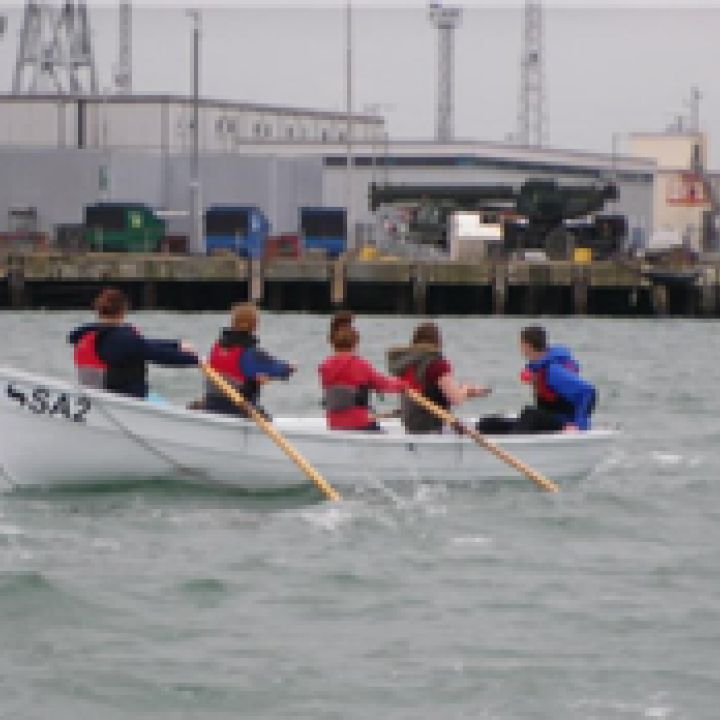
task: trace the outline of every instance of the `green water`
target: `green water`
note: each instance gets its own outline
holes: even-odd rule
[[[571,344],[602,394],[597,422],[623,426],[624,434],[612,456],[595,474],[553,497],[537,492],[532,485],[448,490],[442,482],[383,491],[382,478],[369,478],[368,490],[336,505],[321,504],[311,492],[263,499],[154,485],[89,492],[6,493],[0,496],[0,717],[16,720],[108,718],[513,719],[714,719],[720,717],[720,457],[719,332],[717,323],[590,320],[549,320],[554,339]],[[494,396],[468,407],[474,413],[520,407],[528,392],[518,383],[517,319],[443,320],[447,353],[462,377],[493,385]],[[318,413],[315,367],[325,351],[326,318],[266,315],[261,331],[266,346],[301,366],[293,383],[273,385],[264,400],[274,414]],[[71,372],[64,334],[83,314],[0,314],[1,363],[62,377]],[[184,336],[206,349],[222,318],[214,315],[144,314],[134,319],[150,335]],[[380,365],[384,347],[406,338],[413,323],[410,319],[361,318],[358,322],[366,354]],[[173,399],[185,401],[200,392],[197,370],[153,370],[154,388]]]

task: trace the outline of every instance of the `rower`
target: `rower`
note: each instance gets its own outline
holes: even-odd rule
[[[521,374],[521,381],[533,386],[534,405],[525,408],[517,419],[509,419],[495,416],[481,419],[478,423],[478,429],[484,432],[503,433],[528,433],[585,431],[591,429],[591,417],[595,407],[597,395],[595,387],[580,376],[580,367],[569,349],[563,346],[549,346],[546,329],[539,326],[529,326],[522,330],[520,336],[520,349],[527,363]]]
[[[386,376],[374,369],[370,363],[356,354],[359,338],[358,331],[346,323],[339,328],[330,336],[335,353],[323,361],[318,370],[324,394],[324,403],[328,428],[335,430],[379,431],[381,428],[369,407],[369,396],[371,391],[394,393],[404,392],[408,385],[402,380]]]
[[[451,365],[442,353],[442,342],[440,330],[435,323],[427,322],[417,326],[413,334],[410,347],[391,349],[388,353],[388,363],[391,373],[403,379],[413,389],[419,392],[434,403],[445,409],[459,405],[470,399],[485,397],[491,393],[490,388],[459,382],[454,377]],[[403,425],[408,433],[439,433],[443,431],[444,425],[440,419],[415,403],[408,396],[402,396],[400,412]]]
[[[98,321],[78,327],[69,334],[68,340],[74,347],[74,363],[81,385],[143,399],[148,397],[147,363],[169,366],[197,366],[198,358],[194,349],[185,342],[174,340],[153,340],[143,337],[138,330],[125,322],[128,306],[127,298],[119,289],[105,288],[95,300],[93,306],[98,316]]]
[[[219,338],[212,347],[208,361],[209,366],[219,373],[268,419],[269,417],[259,405],[261,387],[272,379],[288,380],[295,371],[294,366],[273,357],[258,346],[257,330],[259,323],[259,314],[255,305],[251,303],[235,304],[231,309],[231,326],[223,329]],[[202,408],[211,412],[244,417],[243,411],[223,394],[214,383],[207,380]]]
[[[351,311],[345,310],[340,310],[334,314],[331,320],[329,333],[328,336],[328,341],[332,346],[332,338],[336,331],[343,327],[353,327],[354,315]]]

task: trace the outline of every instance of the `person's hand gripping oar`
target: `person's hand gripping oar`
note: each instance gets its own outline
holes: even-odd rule
[[[551,492],[557,492],[559,489],[558,485],[505,450],[476,430],[465,426],[458,418],[448,411],[434,403],[416,390],[409,389],[405,392],[411,400],[446,423],[456,431],[473,439],[476,443],[489,451],[499,459],[523,474],[535,483],[540,489]]]
[[[305,474],[318,488],[327,499],[335,501],[340,500],[341,496],[323,477],[279,432],[244,396],[204,361],[200,361],[199,365],[202,371],[209,380],[235,404],[243,410],[258,426]]]

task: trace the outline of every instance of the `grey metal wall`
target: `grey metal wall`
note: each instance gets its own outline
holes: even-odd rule
[[[185,211],[189,206],[189,164],[187,158],[153,153],[63,149],[41,150],[0,148],[0,230],[8,230],[8,212],[11,207],[36,207],[41,231],[51,232],[56,224],[82,223],[84,206],[103,200],[123,202],[141,202],[158,209]],[[320,158],[282,158],[258,156],[210,155],[201,157],[200,167],[203,205],[219,204],[258,205],[268,215],[274,232],[292,232],[297,230],[298,209],[301,205],[322,205],[322,164]],[[169,223],[171,232],[188,233],[189,219],[178,217]],[[104,166],[109,184],[106,191],[101,190],[100,177]]]

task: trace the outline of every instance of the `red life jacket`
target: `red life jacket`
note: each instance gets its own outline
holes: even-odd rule
[[[97,353],[96,345],[98,334],[97,329],[86,333],[81,337],[74,347],[74,364],[77,369],[86,368],[105,371],[108,369],[108,365],[101,359]]]
[[[326,359],[321,366],[322,377],[327,421],[331,429],[363,429],[370,425],[373,420],[369,408],[369,387],[366,380],[359,371],[360,364],[355,356],[341,356],[335,355]]]
[[[568,402],[549,386],[547,380],[547,368],[544,367],[534,372],[531,372],[531,381],[533,385],[537,406],[540,408],[555,412],[564,413],[572,413],[574,409],[572,403]],[[570,361],[561,364],[564,368],[576,374],[578,373],[578,368],[576,364]]]
[[[246,378],[240,368],[240,360],[246,349],[240,346],[223,347],[220,342],[216,342],[212,347],[209,358],[209,365],[217,372],[239,385],[244,385]]]

